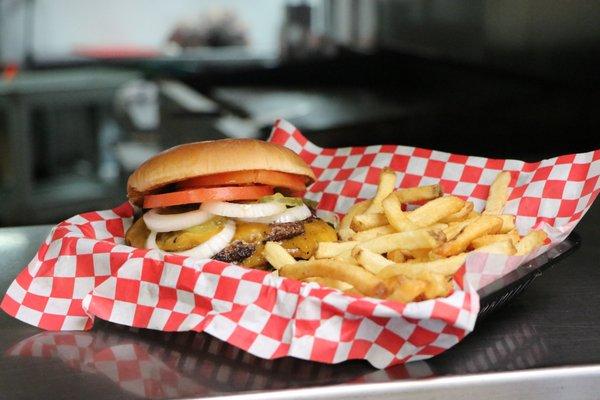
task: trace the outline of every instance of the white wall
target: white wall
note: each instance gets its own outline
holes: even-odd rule
[[[174,26],[179,20],[196,18],[201,12],[217,7],[235,10],[248,27],[250,44],[256,50],[273,50],[277,48],[280,25],[283,18],[283,6],[286,0],[88,0],[34,0],[34,29],[33,48],[36,57],[58,57],[69,54],[77,47],[107,45],[133,45],[154,48],[162,46]],[[23,55],[23,18],[25,1],[13,0],[0,1],[0,45],[2,60],[21,60]]]

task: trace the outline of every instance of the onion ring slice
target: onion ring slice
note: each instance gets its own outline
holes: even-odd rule
[[[213,215],[205,211],[199,209],[187,212],[175,214],[159,214],[157,209],[152,209],[143,215],[144,222],[150,231],[154,231],[159,233],[164,232],[169,232],[183,230],[203,223],[212,218]]]
[[[229,245],[229,244],[233,238],[236,229],[235,222],[228,220],[221,231],[203,243],[186,251],[178,252],[166,252],[160,249],[156,243],[156,239],[157,231],[151,231],[146,243],[146,248],[151,249],[156,249],[162,252],[167,253],[192,257],[200,259],[209,259]]]

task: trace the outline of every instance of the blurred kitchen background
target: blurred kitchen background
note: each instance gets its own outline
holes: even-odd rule
[[[291,120],[311,141],[323,146],[338,146],[395,143],[484,156],[532,160],[600,148],[600,1],[554,0],[234,0],[220,1],[198,0],[0,0],[0,226],[27,224],[53,223],[82,211],[109,208],[125,200],[125,179],[143,160],[162,149],[184,142],[230,137],[266,137],[275,118]]]

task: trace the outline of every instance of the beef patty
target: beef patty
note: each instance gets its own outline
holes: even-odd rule
[[[280,241],[284,240],[303,234],[305,231],[304,226],[304,222],[309,222],[309,219],[304,221],[292,222],[286,223],[270,224],[268,229],[265,235],[265,241]]]
[[[228,246],[214,256],[213,259],[226,262],[239,262],[250,256],[256,249],[258,243],[248,243],[242,240],[238,240],[233,242]],[[270,224],[262,241],[282,241],[303,234],[305,231],[303,221],[296,222],[271,224]]]
[[[242,261],[244,259],[251,256],[254,251],[255,251],[256,247],[256,243],[249,243],[239,240],[232,243],[226,247],[214,256],[213,255],[213,259],[229,263]]]

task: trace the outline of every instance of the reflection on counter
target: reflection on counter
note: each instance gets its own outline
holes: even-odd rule
[[[314,363],[288,357],[275,360],[263,360],[208,335],[193,332],[179,333],[165,333],[106,324],[100,321],[96,325],[101,328],[88,332],[42,332],[19,342],[6,351],[5,357],[34,357],[60,360],[69,368],[107,377],[122,390],[147,398],[182,397],[272,389],[281,389],[336,382],[359,382],[355,379],[373,369],[365,362],[349,362],[336,366]]]
[[[164,333],[109,324],[99,321],[95,330],[88,332],[43,332],[21,341],[7,350],[5,356],[16,357],[32,357],[61,360],[67,367],[108,378],[120,389],[145,398],[180,397],[279,389],[340,383],[373,383],[404,379],[421,379],[454,374],[478,373],[529,368],[541,364],[550,351],[533,326],[523,322],[515,329],[496,336],[497,340],[487,343],[483,348],[469,349],[461,344],[446,353],[427,361],[420,361],[375,371],[366,362],[352,361],[336,365],[313,363],[289,357],[273,360],[261,359],[208,335],[191,332],[179,333]],[[446,356],[453,359],[451,372],[444,367]]]
[[[494,339],[482,347],[472,348],[469,344],[469,336],[465,341],[466,345],[459,344],[454,348],[432,360],[431,365],[437,375],[444,375],[450,373],[462,374],[525,369],[543,365],[549,353],[549,349],[542,336],[538,334],[535,327],[527,322],[522,322],[517,325],[508,324],[503,327],[497,327],[501,332],[494,332]],[[455,362],[452,371],[447,370],[444,360],[449,357]],[[479,332],[485,328],[478,327]]]
[[[368,383],[387,382],[391,380],[406,379],[416,379],[434,377],[441,377],[449,375],[515,370],[531,368],[542,364],[549,351],[548,347],[532,325],[522,322],[516,329],[497,335],[495,341],[486,342],[484,346],[473,349],[461,343],[446,352],[427,361],[421,361],[395,366],[385,370],[376,371],[361,377],[360,382]],[[448,369],[446,360],[452,360],[452,369]]]
[[[176,396],[187,396],[204,394],[206,390],[192,380],[177,373],[173,365],[164,362],[148,353],[148,347],[135,343],[116,343],[110,336],[96,335],[85,332],[44,332],[24,340],[15,345],[7,351],[7,355],[14,356],[53,358],[59,359],[68,367],[76,370],[106,376],[123,390],[144,398],[152,399]]]

